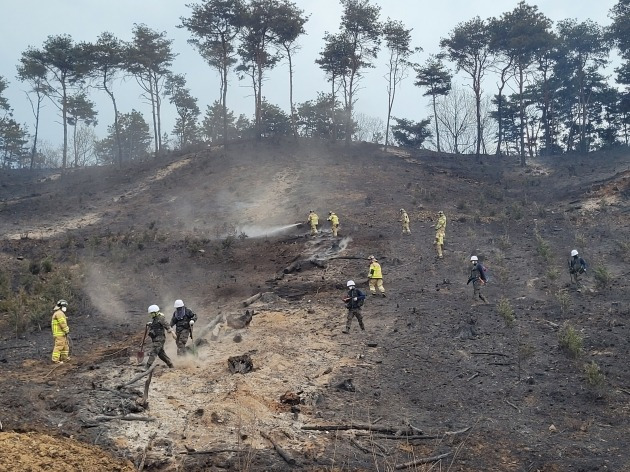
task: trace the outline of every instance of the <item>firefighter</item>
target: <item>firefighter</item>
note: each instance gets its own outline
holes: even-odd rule
[[[318,220],[318,215],[313,211],[315,210],[311,210],[310,209],[309,214],[307,221],[310,227],[310,234],[313,236],[317,235],[318,231],[317,232]]]
[[[348,292],[347,297],[343,299],[346,304],[348,311],[345,330],[341,332],[347,335],[350,331],[351,323],[353,318],[356,317],[358,321],[361,330],[365,330],[365,329],[361,312],[361,308],[364,302],[366,296],[361,290],[357,289],[353,280],[349,280],[347,283]]]
[[[338,233],[339,223],[339,219],[337,215],[333,212],[329,210],[329,215],[327,219],[327,221],[331,221],[331,229],[333,237],[337,237]]]
[[[406,211],[402,208],[400,210],[400,218],[399,222],[403,223],[402,224],[402,233],[405,234],[410,234],[410,229],[409,224],[410,222],[409,217]]]
[[[60,299],[54,307],[51,322],[52,333],[54,341],[54,347],[52,353],[52,362],[56,364],[63,364],[65,361],[70,360],[69,353],[69,327],[67,323],[66,314],[68,303],[65,299]]]
[[[571,283],[575,284],[577,291],[581,291],[581,283],[579,279],[586,271],[587,265],[584,259],[580,257],[578,251],[575,249],[573,249],[570,254],[570,258],[568,262]]]
[[[145,370],[148,370],[154,361],[156,357],[158,357],[167,364],[169,368],[173,368],[173,363],[165,352],[164,349],[165,339],[166,341],[165,332],[170,333],[174,339],[177,339],[175,333],[166,321],[165,316],[161,313],[158,305],[152,305],[148,307],[148,312],[151,316],[152,319],[146,324],[149,328],[148,334],[152,340],[151,352],[146,365]]]
[[[471,269],[470,276],[467,283],[473,282],[473,301],[477,301],[477,297],[485,303],[489,303],[487,300],[481,292],[482,287],[486,284],[487,280],[485,267],[480,263],[477,256],[473,255],[470,259],[471,263]]]
[[[446,225],[446,217],[443,211],[438,211],[438,221],[434,226],[436,230],[435,239],[434,243],[436,247],[437,255],[438,259],[443,259],[443,248],[445,235]]]
[[[385,290],[383,284],[382,269],[375,256],[371,255],[369,258],[370,262],[368,278],[369,280],[369,288],[372,295],[377,295],[377,287],[382,297],[386,297]]]
[[[197,315],[184,305],[183,300],[179,299],[174,302],[175,309],[170,323],[171,329],[174,325],[176,329],[176,334],[177,356],[186,355],[186,344],[189,337],[192,337],[192,332],[193,326],[197,320]]]

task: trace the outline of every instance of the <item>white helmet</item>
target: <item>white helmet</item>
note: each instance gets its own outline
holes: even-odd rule
[[[405,211],[402,207],[400,210],[400,213],[406,212]]]
[[[470,260],[471,262],[478,261],[478,257],[476,255],[472,255],[474,256],[471,256]]]
[[[349,280],[347,283],[347,287],[353,287],[355,286],[355,282],[353,280]]]
[[[573,257],[578,255],[578,251],[575,249],[573,250],[572,250],[570,254],[572,258]]]
[[[174,308],[177,308],[184,307],[184,304],[182,300],[181,299],[177,299],[174,303]]]
[[[159,310],[160,310],[158,305],[152,304],[154,305],[149,306],[148,309],[148,313],[152,313],[159,312]]]

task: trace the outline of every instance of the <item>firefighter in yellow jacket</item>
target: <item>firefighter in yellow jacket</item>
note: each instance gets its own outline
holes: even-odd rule
[[[339,220],[338,216],[333,212],[331,211],[330,210],[328,219],[326,220],[331,222],[331,229],[333,237],[337,237],[338,233],[339,224]]]
[[[400,211],[400,220],[399,220],[402,224],[402,233],[405,234],[410,234],[410,225],[409,227],[410,221],[409,216],[405,210],[401,208]]]
[[[386,297],[385,290],[383,284],[383,279],[381,267],[376,258],[372,254],[369,258],[370,262],[368,278],[369,280],[369,288],[372,295],[376,295],[378,290],[383,297]]]
[[[446,217],[443,211],[438,211],[438,220],[435,226],[436,231],[434,245],[435,243],[438,258],[443,258],[443,248],[445,235],[446,225]]]
[[[52,333],[54,341],[54,346],[52,354],[52,362],[58,364],[62,364],[65,360],[69,360],[69,340],[68,342],[69,329],[65,314],[66,313],[68,304],[66,300],[60,299],[54,307],[51,323]]]
[[[318,233],[317,229],[318,223],[318,215],[313,211],[315,210],[311,210],[310,209],[309,214],[307,221],[310,227],[310,234],[313,236],[317,234]]]

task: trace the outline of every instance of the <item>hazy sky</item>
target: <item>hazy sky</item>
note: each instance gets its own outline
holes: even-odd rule
[[[173,39],[173,50],[178,55],[173,64],[173,72],[185,74],[193,96],[197,97],[203,115],[207,106],[218,99],[219,82],[216,72],[205,63],[194,48],[186,42],[191,36],[186,29],[177,28],[181,17],[191,16],[187,4],[200,2],[173,0],[2,0],[2,42],[0,46],[0,75],[10,82],[5,94],[14,110],[14,118],[33,131],[33,115],[24,91],[27,87],[16,79],[16,66],[22,53],[29,46],[40,48],[49,35],[68,34],[77,42],[95,40],[101,32],[108,31],[123,40],[131,40],[134,23],[143,23],[153,30],[166,32],[168,38]],[[438,53],[440,38],[445,37],[460,22],[479,16],[484,19],[502,14],[515,8],[519,0],[371,0],[381,6],[381,20],[389,18],[402,21],[407,28],[412,28],[413,45],[422,47],[424,51],[414,58],[415,62],[424,62],[430,53]],[[300,39],[301,49],[294,58],[294,102],[298,103],[316,98],[318,90],[328,92],[330,87],[324,75],[314,62],[322,49],[324,32],[338,32],[341,7],[338,0],[293,0],[310,18],[305,27],[307,34]],[[602,25],[611,24],[607,13],[618,0],[540,0],[530,2],[553,21],[572,18],[582,21],[590,18]],[[361,84],[355,111],[371,116],[386,118],[387,102],[384,59],[383,52],[374,69],[368,70]],[[413,71],[399,88],[392,115],[417,121],[430,115],[422,90],[413,85]],[[263,94],[269,102],[289,111],[288,84],[288,66],[283,63],[270,73],[263,87]],[[150,107],[139,100],[140,89],[132,78],[114,87],[120,112],[127,113],[134,109],[143,113],[150,124]],[[238,114],[253,115],[253,98],[251,88],[232,74],[227,105]],[[62,129],[55,106],[46,101],[40,129],[40,137],[56,145],[62,142]],[[111,103],[102,92],[94,90],[90,97],[97,103],[99,114],[98,134],[102,137],[113,120]],[[171,133],[176,115],[172,106],[164,101],[163,110],[163,132]],[[493,83],[487,83],[484,90],[494,94]],[[467,84],[465,77],[456,78],[458,83]]]

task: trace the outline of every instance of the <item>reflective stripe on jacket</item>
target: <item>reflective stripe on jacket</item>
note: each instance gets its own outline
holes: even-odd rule
[[[339,220],[337,215],[334,213],[328,217],[329,222],[330,220],[332,225],[337,225],[339,224]]]
[[[438,218],[438,220],[436,226],[435,225],[436,230],[440,230],[445,231],[446,225],[446,217],[447,216],[443,215]]]
[[[53,313],[51,323],[52,333],[54,337],[63,336],[69,334],[69,329],[65,315],[63,311],[59,309]]]
[[[382,273],[380,264],[377,262],[372,262],[370,265],[369,269],[369,273],[368,277],[374,279],[382,279]]]

